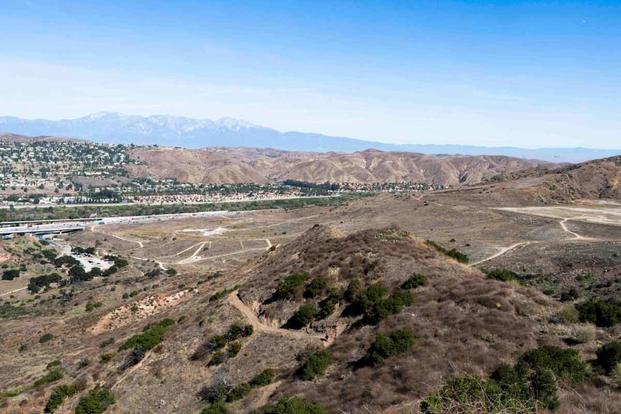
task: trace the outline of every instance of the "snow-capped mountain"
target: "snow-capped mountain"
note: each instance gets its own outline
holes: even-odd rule
[[[32,136],[47,135],[81,138],[100,142],[145,145],[177,146],[189,148],[216,147],[253,147],[300,151],[328,151],[347,152],[362,151],[370,148],[388,151],[404,151],[431,154],[493,155],[502,155],[559,162],[576,162],[618,155],[621,151],[580,148],[555,148],[527,149],[511,147],[485,147],[462,145],[427,145],[411,144],[399,145],[341,137],[333,137],[320,134],[296,132],[284,132],[228,117],[214,120],[165,115],[139,116],[108,112],[101,112],[74,119],[53,120],[37,119],[23,119],[10,116],[0,117],[0,132],[13,133]]]

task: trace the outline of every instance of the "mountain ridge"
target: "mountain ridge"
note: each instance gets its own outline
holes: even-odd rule
[[[37,119],[24,119],[12,116],[0,117],[0,131],[28,135],[57,135],[88,139],[104,143],[148,145],[164,145],[190,148],[221,147],[270,147],[282,150],[299,151],[320,151],[355,152],[372,148],[387,151],[417,152],[427,154],[474,155],[502,155],[555,162],[579,162],[621,154],[621,150],[609,149],[571,148],[542,148],[532,149],[513,147],[489,147],[468,145],[418,144],[395,144],[344,137],[331,136],[315,133],[291,131],[280,131],[237,119],[224,117],[217,120],[199,119],[178,116],[162,115],[141,116],[137,115],[128,115],[112,112],[100,112],[79,118],[55,120]]]

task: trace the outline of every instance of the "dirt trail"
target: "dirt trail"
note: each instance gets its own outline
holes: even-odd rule
[[[228,297],[228,303],[240,311],[243,315],[253,327],[255,331],[277,335],[295,339],[314,339],[320,341],[325,346],[329,345],[325,337],[326,336],[309,334],[303,331],[297,330],[292,330],[274,327],[263,323],[260,321],[254,311],[241,301],[238,295],[238,291],[233,291]]]
[[[585,237],[573,231],[569,230],[566,224],[568,221],[575,220],[583,220],[585,216],[577,216],[575,217],[570,217],[559,220],[559,223],[563,231],[564,231],[572,236],[570,239],[559,239],[558,241],[570,240],[593,241],[602,241],[605,239],[597,238]],[[527,241],[523,242],[519,242],[507,247],[503,248],[497,253],[488,257],[478,261],[470,264],[471,266],[475,266],[488,261],[494,259],[511,251],[518,247],[542,242],[544,241]]]
[[[100,234],[113,237],[120,240],[124,241],[139,244],[140,248],[144,248],[144,245],[142,241],[130,239],[120,236],[116,235],[112,233],[108,233],[101,231],[95,229],[99,225],[94,225],[90,227],[91,232],[99,233]]]
[[[507,247],[503,248],[497,253],[493,255],[473,263],[471,263],[471,266],[475,266],[479,264],[483,263],[498,257],[520,246],[528,245],[529,244],[534,243],[532,242],[519,242]]]
[[[26,288],[28,287],[24,287],[17,289],[13,290],[0,294],[0,297],[4,296],[8,296],[8,295],[24,290],[28,289]]]
[[[582,236],[579,234],[568,229],[566,223],[567,221],[572,220],[578,220],[584,217],[569,217],[571,218],[566,218],[558,222],[563,230],[573,236],[572,240],[597,240],[595,239],[594,239]]]

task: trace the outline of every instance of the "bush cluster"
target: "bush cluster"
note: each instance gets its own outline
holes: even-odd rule
[[[301,292],[304,285],[309,278],[309,275],[306,273],[300,273],[296,274],[292,274],[284,278],[279,284],[273,296],[276,300],[283,299],[290,299],[298,296]]]
[[[520,281],[520,276],[516,273],[510,270],[506,269],[502,269],[498,268],[500,269],[495,269],[487,271],[485,273],[488,279],[492,279],[506,282],[513,281]]]
[[[600,327],[609,327],[613,326],[621,321],[621,303],[613,301],[608,302],[597,299],[591,299],[587,301],[579,304],[575,306],[579,314],[580,321],[593,323]]]
[[[304,294],[304,298],[314,298],[319,296],[326,290],[327,286],[327,281],[324,277],[320,276],[313,279],[306,287]]]
[[[224,289],[219,291],[214,294],[209,298],[209,302],[211,302],[222,299],[222,298],[226,297],[226,296],[239,288],[239,285],[237,285],[232,288],[228,289]]]
[[[378,282],[364,289],[361,294],[354,299],[350,308],[350,311],[355,314],[364,314],[363,323],[376,324],[387,317],[391,315],[399,313],[405,306],[411,306],[414,302],[414,297],[408,290],[400,289],[388,297],[388,290],[382,283]]]
[[[597,357],[595,365],[602,369],[607,375],[609,375],[614,372],[614,371],[621,362],[621,341],[612,341],[600,347],[597,351]]]
[[[297,373],[300,378],[307,381],[313,380],[323,375],[328,367],[332,362],[332,356],[330,352],[326,350],[310,353],[303,364],[299,369]]]
[[[60,366],[55,366],[50,368],[46,374],[42,377],[36,380],[33,384],[34,387],[37,387],[51,383],[61,379],[64,377],[64,370]]]
[[[405,353],[411,349],[415,341],[415,337],[412,331],[408,330],[397,330],[384,334],[378,334],[374,343],[371,345],[362,361],[366,365],[377,366],[383,364],[384,360],[387,358]]]
[[[437,243],[431,240],[427,240],[427,244],[434,248],[436,250],[448,256],[453,258],[461,263],[469,263],[469,257],[465,254],[453,248],[449,250],[445,248]]]
[[[108,255],[104,256],[104,259],[111,261],[112,261],[117,268],[121,268],[125,267],[129,265],[129,263],[127,260],[115,255]]]
[[[53,283],[58,283],[62,281],[62,277],[56,273],[51,273],[53,274],[37,276],[30,279],[28,285],[27,289],[33,294],[38,293],[42,289],[46,288]]]
[[[202,399],[210,404],[201,411],[201,414],[226,413],[227,412],[225,403],[229,403],[240,400],[247,396],[253,389],[265,386],[273,382],[276,377],[276,371],[269,369],[265,369],[247,382],[241,383],[234,387],[228,385],[223,383],[219,383],[211,387],[206,387],[199,393]]]
[[[236,345],[231,345],[229,344],[241,338],[251,336],[253,333],[253,329],[252,325],[244,325],[232,324],[224,334],[215,336],[204,343],[197,349],[191,357],[192,360],[200,360],[208,355],[213,354],[210,364],[213,365],[217,365],[221,363],[226,359],[226,354],[220,351],[225,348],[225,346],[229,345],[229,352],[233,356],[240,351],[234,352],[233,351]]]
[[[287,327],[298,329],[306,326],[312,322],[319,314],[319,310],[315,304],[305,304],[300,306],[287,323]]]
[[[57,408],[61,406],[65,399],[74,395],[80,391],[84,387],[77,381],[72,384],[64,384],[54,387],[44,409],[44,413],[51,413],[55,412]]]
[[[280,399],[275,405],[266,405],[257,411],[258,414],[327,414],[327,410],[315,403],[296,397],[291,398],[286,398]]]
[[[406,280],[401,287],[403,289],[415,289],[415,288],[423,286],[427,284],[427,279],[425,275],[415,273]]]
[[[589,375],[588,367],[580,358],[576,350],[564,349],[553,346],[544,346],[524,353],[514,366],[504,365],[497,368],[487,380],[476,376],[454,378],[448,381],[441,390],[431,396],[421,403],[421,411],[427,414],[451,412],[459,413],[474,412],[503,412],[526,413],[557,409],[559,405],[557,390],[557,379],[562,379],[575,383],[583,382]]]
[[[175,324],[175,321],[171,319],[164,319],[157,323],[146,326],[141,334],[134,335],[121,345],[119,351],[130,349],[140,349],[146,352],[161,343],[165,334],[170,327]]]
[[[115,400],[114,396],[109,389],[100,387],[92,390],[82,397],[80,399],[75,409],[75,414],[102,414],[110,405],[114,404]]]
[[[2,280],[12,280],[19,277],[20,275],[20,270],[18,269],[7,269],[9,270],[4,270],[2,276]]]

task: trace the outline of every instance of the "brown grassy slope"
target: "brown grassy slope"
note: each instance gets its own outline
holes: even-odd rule
[[[402,402],[412,402],[438,388],[448,376],[466,373],[486,374],[503,362],[510,362],[520,353],[537,345],[538,339],[547,339],[540,332],[545,326],[546,315],[555,310],[555,306],[542,295],[506,284],[485,279],[478,270],[462,265],[434,251],[419,239],[387,229],[363,231],[344,237],[323,226],[317,226],[295,241],[278,249],[253,270],[240,290],[240,297],[258,312],[265,324],[281,325],[304,300],[268,302],[279,278],[292,272],[307,271],[312,275],[325,275],[333,286],[345,286],[352,277],[359,276],[368,284],[379,281],[396,290],[414,271],[428,276],[429,285],[416,290],[416,304],[374,326],[354,328],[356,322],[341,315],[342,306],[328,320],[312,323],[310,331],[332,334],[343,331],[330,348],[336,361],[326,378],[316,383],[290,379],[284,382],[277,391],[277,395],[301,394],[335,411],[361,412],[364,405],[374,412]],[[389,361],[380,368],[351,369],[351,364],[361,358],[377,332],[406,327],[416,333],[417,341],[411,352]]]
[[[370,150],[348,154],[291,152],[268,149],[236,148],[229,149],[215,148],[196,150],[139,148],[132,151],[132,157],[144,161],[144,165],[130,167],[131,176],[151,176],[161,178],[176,178],[180,181],[226,183],[261,182],[290,179],[294,179],[312,182],[342,182],[365,183],[410,181],[444,185],[475,184],[504,172],[513,172],[540,165],[548,165],[544,162],[500,156],[458,156],[387,152]]]
[[[499,183],[510,192],[517,192],[528,195],[536,201],[547,203],[564,203],[582,199],[621,199],[621,155],[604,159],[596,160],[552,170],[544,174],[536,170],[531,170],[529,174],[519,174],[512,177],[510,173],[505,177],[507,181]]]

